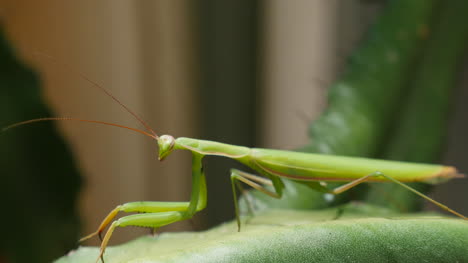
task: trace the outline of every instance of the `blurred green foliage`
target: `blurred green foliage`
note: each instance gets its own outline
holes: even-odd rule
[[[447,1],[427,0],[404,1],[394,0],[389,2],[370,30],[361,45],[350,57],[344,74],[330,87],[327,108],[317,121],[313,122],[310,127],[310,143],[304,147],[300,151],[353,156],[358,156],[427,163],[437,162],[442,148],[446,133],[450,107],[450,100],[468,39],[468,29],[463,21],[468,9],[468,2],[463,0]],[[389,183],[382,184],[362,185],[349,192],[338,196],[331,202],[324,196],[294,182],[288,182],[285,197],[281,200],[274,200],[254,191],[259,208],[271,207],[276,208],[293,207],[297,209],[321,208],[355,200],[360,200],[393,208],[402,212],[419,210],[423,202],[421,198],[396,185]],[[426,193],[430,188],[428,184],[415,183],[410,186]],[[332,187],[338,184],[328,184]]]
[[[80,182],[80,176],[72,158],[71,152],[57,131],[53,122],[44,122],[25,127],[20,127],[0,133],[0,180],[1,184],[0,199],[2,203],[0,250],[0,256],[9,262],[49,262],[74,247],[77,239],[79,222],[76,211],[76,203]],[[2,31],[0,31],[0,126],[4,127],[13,123],[34,118],[50,116],[50,111],[43,101],[40,88],[41,84],[38,75],[20,61],[6,39]]]

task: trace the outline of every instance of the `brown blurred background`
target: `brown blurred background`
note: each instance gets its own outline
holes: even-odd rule
[[[307,126],[325,106],[326,87],[339,73],[345,57],[357,43],[381,5],[378,1],[333,1],[307,0],[283,1],[279,0],[259,1],[241,0],[237,1],[129,0],[74,1],[52,0],[31,1],[25,0],[1,0],[0,15],[8,36],[24,60],[41,73],[44,83],[44,96],[58,116],[69,116],[114,122],[134,127],[143,127],[114,102],[74,72],[59,64],[66,63],[105,87],[146,120],[158,133],[215,140],[235,144],[293,150],[307,142]],[[74,152],[86,182],[79,199],[84,233],[93,232],[105,215],[118,204],[141,200],[176,201],[188,200],[190,193],[190,154],[176,153],[161,164],[157,161],[156,144],[149,139],[124,130],[63,121],[59,126]],[[191,222],[176,223],[165,230],[201,229],[234,217],[228,170],[235,163],[207,157],[208,195],[208,209]],[[468,75],[465,70],[455,103],[444,162],[467,172],[468,124]],[[433,197],[461,213],[468,214],[467,180],[459,180],[436,187]],[[115,244],[147,232],[139,228],[117,230],[111,242]],[[52,59],[37,54],[37,52],[48,54]],[[88,244],[97,244],[97,239]]]

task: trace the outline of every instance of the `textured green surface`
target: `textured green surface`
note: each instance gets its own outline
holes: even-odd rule
[[[388,210],[362,205],[350,205],[343,209],[341,220],[334,220],[339,209],[330,209],[319,211],[272,210],[258,215],[250,220],[241,232],[237,232],[235,223],[228,223],[204,232],[193,233],[167,233],[156,236],[145,236],[122,245],[109,248],[106,252],[105,260],[112,263],[129,262],[278,262],[468,262],[468,222],[460,220],[427,215],[408,215],[404,218]],[[98,254],[98,248],[83,247],[56,261],[56,263],[70,263],[93,262]]]

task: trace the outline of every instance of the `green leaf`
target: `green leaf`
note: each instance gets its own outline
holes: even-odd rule
[[[148,262],[302,262],[468,262],[468,221],[425,214],[417,214],[401,216],[389,210],[367,205],[353,204],[337,209],[314,211],[269,210],[250,219],[248,223],[243,225],[242,231],[238,232],[234,221],[204,232],[164,233],[157,236],[145,236],[122,245],[107,248],[104,261],[113,263],[128,262],[136,263]],[[98,248],[82,247],[55,262],[66,263],[95,262],[99,253]],[[339,220],[333,220],[340,215]]]

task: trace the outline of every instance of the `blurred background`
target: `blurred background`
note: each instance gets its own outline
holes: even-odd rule
[[[293,150],[308,142],[307,127],[325,107],[327,87],[341,72],[345,58],[357,44],[385,1],[296,0],[292,1],[271,0],[265,1],[241,0],[234,1],[202,0],[197,1],[131,0],[72,1],[54,0],[31,1],[25,0],[1,0],[0,13],[4,33],[18,58],[39,76],[42,97],[54,116],[71,117],[106,121],[143,128],[134,118],[108,97],[79,75],[77,71],[110,90],[117,98],[142,117],[160,134],[199,138],[252,147],[263,147]],[[175,153],[162,163],[158,163],[156,143],[149,138],[120,129],[73,122],[60,122],[55,124],[72,153],[82,181],[76,203],[81,225],[81,235],[95,230],[106,214],[118,204],[140,200],[181,201],[190,199],[190,153]],[[238,165],[230,160],[209,157],[205,159],[208,184],[208,208],[191,220],[166,227],[162,231],[201,230],[233,218],[234,214],[229,173],[229,169]],[[443,162],[457,167],[464,172],[468,171],[468,137],[468,69],[464,71],[454,98]],[[438,186],[432,194],[437,200],[462,213],[468,214],[467,179]],[[149,232],[145,229],[125,228],[117,230],[110,244],[116,244]],[[34,132],[34,128],[22,127],[23,132]],[[95,239],[86,244],[97,245],[99,240]],[[6,210],[1,215],[15,217]],[[45,157],[48,149],[40,149]],[[48,171],[38,171],[38,177]],[[23,160],[26,167],[29,160]]]

